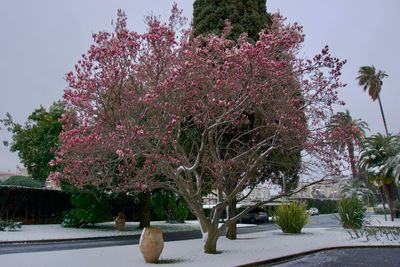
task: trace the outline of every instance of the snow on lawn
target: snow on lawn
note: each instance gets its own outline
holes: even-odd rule
[[[218,250],[222,253],[214,255],[210,255],[202,253],[202,239],[179,241],[165,242],[165,247],[160,259],[164,266],[233,266],[275,258],[317,249],[341,246],[395,245],[399,245],[400,241],[392,241],[385,239],[378,240],[372,239],[367,242],[364,238],[352,239],[345,229],[338,228],[304,228],[302,234],[284,234],[279,230],[261,232],[239,235],[237,240],[231,241],[222,236],[218,242]],[[0,255],[0,266],[15,267],[39,267],[48,266],[67,267],[71,266],[78,267],[103,267],[116,266],[125,267],[148,266],[144,261],[137,245],[121,246],[42,252],[8,254]],[[99,224],[93,229],[79,229],[63,228],[58,225],[45,225],[23,226],[22,230],[10,232],[0,232],[0,240],[32,240],[73,238],[135,234],[139,234],[140,230],[135,223],[127,223],[127,231],[119,232],[115,230],[112,222]],[[152,222],[152,225],[161,227],[165,231],[198,230],[198,224],[194,222],[183,224],[168,224],[160,222]],[[390,221],[385,221],[383,216],[372,215],[370,219],[373,225],[400,226],[400,220]]]
[[[164,266],[234,266],[317,249],[337,246],[368,245],[384,245],[393,243],[387,240],[383,241],[373,241],[353,240],[345,230],[338,228],[309,228],[303,230],[303,234],[284,234],[278,230],[239,235],[238,240],[231,241],[221,237],[218,243],[218,248],[222,253],[214,255],[210,255],[202,253],[202,240],[198,239],[182,241],[165,242],[165,247],[160,259]],[[67,267],[71,266],[78,267],[103,267],[116,266],[125,267],[150,266],[144,262],[137,245],[106,247],[85,249],[45,252],[23,253],[0,255],[0,266],[15,267],[39,267],[48,266]]]
[[[58,224],[40,225],[23,225],[20,230],[4,232],[0,231],[0,242],[9,241],[18,241],[41,240],[71,239],[80,238],[102,237],[141,234],[142,229],[138,228],[139,224],[138,222],[127,222],[125,231],[119,231],[115,229],[115,223],[113,222],[97,223],[94,227],[88,228],[65,228]],[[199,225],[197,221],[189,221],[186,223],[178,223],[174,224],[158,221],[156,222],[151,222],[151,226],[160,227],[163,232],[189,231],[200,230]],[[254,225],[247,225],[243,224],[237,226],[241,227],[256,226]]]
[[[394,222],[390,220],[390,215],[387,215],[387,221],[385,221],[384,216],[385,215],[373,215],[369,217],[369,224],[372,226],[385,226],[400,227],[400,219],[395,218]]]

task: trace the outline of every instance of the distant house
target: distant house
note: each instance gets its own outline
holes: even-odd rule
[[[339,177],[335,178],[335,179],[311,186],[298,193],[293,196],[295,198],[301,198],[322,199],[339,199],[341,198],[340,189],[342,185],[348,181],[348,178],[344,178]]]
[[[0,182],[2,182],[6,180],[12,176],[28,176],[27,170],[24,168],[19,168],[17,165],[17,169],[16,171],[12,171],[8,170],[9,171],[1,171],[0,169]]]
[[[257,185],[252,191],[247,198],[246,198],[235,206],[239,209],[243,209],[247,207],[252,206],[260,202],[265,201],[272,197],[273,194],[269,188],[261,185]],[[212,193],[207,195],[207,196],[203,198],[203,209],[212,209],[217,203],[217,195]],[[268,210],[272,207],[281,205],[290,201],[286,199],[277,199],[273,201],[263,205],[258,209]],[[244,191],[238,195],[238,199],[242,198],[242,197],[249,192]]]

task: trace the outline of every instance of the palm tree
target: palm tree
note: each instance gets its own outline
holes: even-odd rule
[[[387,191],[388,200],[392,219],[393,221],[393,203],[392,186],[396,177],[395,175],[398,175],[398,169],[400,149],[400,135],[389,135],[385,136],[379,133],[364,139],[362,149],[360,155],[359,167],[366,172],[370,176],[370,180],[381,187],[385,186]]]
[[[355,147],[359,145],[361,141],[365,136],[365,130],[369,130],[368,125],[366,122],[360,119],[353,119],[350,114],[349,109],[344,112],[339,112],[332,116],[328,128],[331,134],[334,149],[342,153],[347,149],[349,157],[352,174],[353,178],[358,177],[358,172],[356,166],[355,151]]]
[[[374,66],[361,66],[358,73],[359,74],[357,78],[360,86],[363,86],[363,90],[368,92],[373,101],[378,100],[383,121],[385,129],[386,135],[389,135],[385,117],[380,97],[380,93],[382,88],[382,83],[383,85],[382,79],[388,76],[386,73],[380,70],[377,73]]]
[[[369,188],[368,187],[364,181],[358,180],[349,180],[341,185],[340,188],[340,192],[343,197],[347,198],[356,197],[363,200],[363,201],[368,202],[368,199],[372,198],[374,196],[374,192]]]

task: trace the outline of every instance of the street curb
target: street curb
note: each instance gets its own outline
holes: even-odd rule
[[[29,240],[20,240],[4,241],[0,241],[0,245],[22,245],[52,243],[72,242],[75,241],[77,242],[82,241],[94,241],[99,240],[103,241],[112,240],[138,240],[142,234],[133,234],[131,235],[126,235],[104,236],[93,237],[71,238],[51,239]],[[201,238],[201,232],[198,230],[194,230],[192,231],[168,232],[163,233],[165,243],[166,242],[170,241],[171,237],[177,236],[183,236],[181,240],[194,239],[192,238],[186,238],[186,236],[199,235],[198,239]]]
[[[17,244],[26,244],[47,243],[59,242],[78,241],[88,241],[93,240],[93,241],[97,240],[118,239],[129,239],[140,238],[140,234],[133,234],[135,235],[106,236],[90,237],[74,238],[70,238],[50,239],[30,240],[18,240],[4,241],[0,241],[0,245]]]
[[[21,244],[34,244],[58,242],[79,241],[111,240],[115,239],[119,240],[130,239],[139,239],[142,234],[128,234],[126,235],[101,236],[93,237],[86,237],[70,238],[50,239],[28,240],[16,240],[4,241],[0,241],[0,245]],[[201,230],[192,230],[188,231],[168,232],[163,232],[164,237],[168,243],[168,237],[172,235],[178,235],[197,234],[201,234]],[[251,228],[257,225],[245,226],[240,228]],[[187,240],[185,237],[181,240]]]

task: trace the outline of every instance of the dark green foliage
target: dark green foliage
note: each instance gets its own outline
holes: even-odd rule
[[[169,191],[162,190],[153,192],[151,200],[151,204],[152,218],[156,220],[165,220],[168,222],[176,222],[183,223],[189,214],[189,210],[185,202],[179,198],[173,193]]]
[[[0,123],[4,125],[8,131],[12,133],[12,140],[10,143],[4,140],[4,145],[10,146],[10,151],[17,152],[20,159],[23,164],[27,169],[29,174],[35,179],[42,181],[46,179],[50,172],[55,171],[53,167],[49,166],[49,162],[54,158],[54,153],[59,144],[59,135],[61,131],[61,123],[59,120],[64,111],[64,106],[62,102],[57,102],[52,105],[48,111],[42,106],[34,111],[28,118],[27,122],[23,125],[14,122],[10,114],[6,113],[6,118],[0,120]]]
[[[79,228],[87,226],[87,225],[109,220],[112,220],[110,199],[103,193],[101,193],[96,190],[91,188],[83,191],[75,191],[71,196],[71,202],[74,208],[66,213],[63,220],[62,225],[65,227],[70,227]]]
[[[303,199],[307,204],[307,209],[314,207],[318,209],[320,214],[325,214],[336,213],[337,211],[338,200],[327,199]]]
[[[16,222],[12,220],[0,220],[0,231],[7,231],[19,229],[21,228],[21,224],[20,222]]]
[[[62,220],[62,213],[70,209],[71,207],[69,200],[70,196],[65,192],[54,190],[49,190],[41,188],[6,186],[0,186],[0,218],[5,220],[12,219],[17,221],[21,221],[25,224],[44,223],[60,223]]]
[[[219,35],[224,28],[225,24],[225,20],[230,20],[232,27],[232,31],[229,37],[235,41],[242,32],[247,32],[249,37],[254,41],[258,40],[258,33],[269,25],[271,24],[271,15],[267,13],[265,0],[226,0],[222,1],[218,0],[196,0],[193,5],[194,35],[213,33]]]
[[[366,214],[367,210],[363,202],[359,198],[355,197],[345,198],[339,201],[338,208],[339,216],[338,218],[342,224],[344,228],[353,229],[360,229],[363,225],[363,224],[367,222]]]
[[[294,202],[287,205],[282,205],[276,208],[274,215],[274,219],[275,223],[279,226],[284,233],[300,233],[302,228],[308,223],[309,216],[306,211],[306,204],[303,202],[298,203]]]
[[[41,188],[43,187],[43,183],[39,181],[35,180],[30,177],[22,176],[11,176],[11,177],[1,183],[0,181],[0,185],[15,186],[21,186],[33,188]]]

